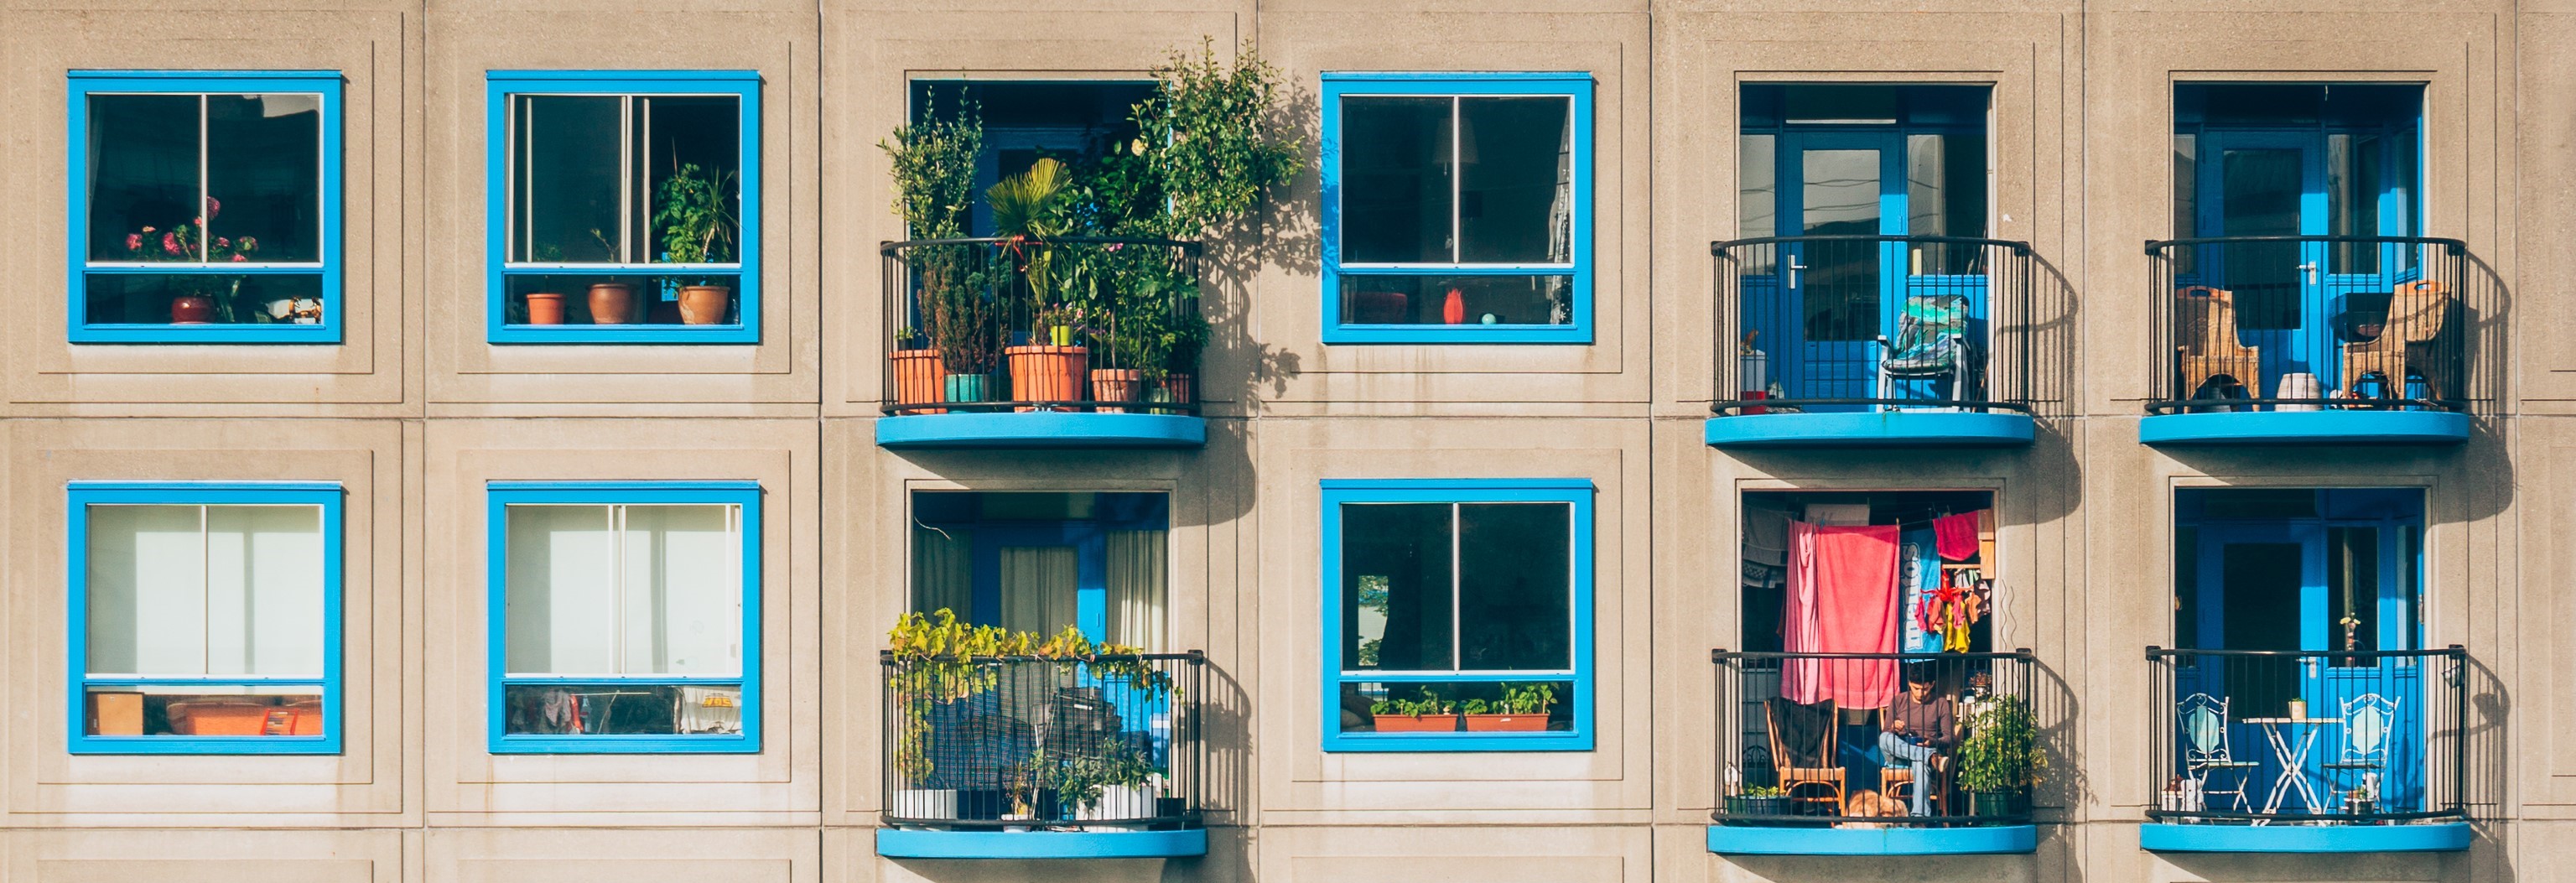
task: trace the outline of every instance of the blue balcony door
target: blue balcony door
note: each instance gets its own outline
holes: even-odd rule
[[[2200,228],[2204,236],[2323,236],[2328,230],[2323,134],[2312,131],[2210,131],[2201,139],[2206,172],[2199,179]],[[2301,372],[2324,379],[2334,375],[2319,363],[2326,354],[2313,327],[2325,313],[2324,244],[2304,242],[2236,243],[2203,251],[2208,263],[2201,272],[2214,276],[2218,287],[2232,292],[2240,342],[2261,348],[2260,381],[2249,382],[2249,393],[2259,398],[2275,394],[2281,377]]]

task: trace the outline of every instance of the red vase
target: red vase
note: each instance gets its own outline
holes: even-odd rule
[[[209,297],[194,295],[184,295],[173,298],[170,304],[170,324],[207,324],[212,321],[214,312],[214,301]]]
[[[1446,324],[1456,325],[1464,323],[1466,314],[1462,290],[1453,286],[1447,290],[1442,310],[1443,319]]]

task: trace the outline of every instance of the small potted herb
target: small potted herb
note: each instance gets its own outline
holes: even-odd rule
[[[1455,732],[1460,727],[1456,706],[1438,697],[1427,687],[1422,687],[1419,700],[1390,696],[1372,703],[1370,711],[1378,733],[1416,732]]]
[[[659,185],[654,222],[662,228],[662,248],[666,262],[681,264],[720,264],[734,261],[736,219],[728,209],[726,195],[734,187],[735,173],[702,168],[694,163],[681,163]],[[731,310],[733,286],[714,284],[724,277],[696,276],[679,286],[676,297],[682,323],[692,325],[722,324]]]
[[[1547,729],[1549,710],[1556,699],[1551,685],[1545,684],[1519,686],[1503,684],[1501,698],[1489,703],[1483,700],[1471,699],[1460,704],[1465,730],[1477,732],[1520,732],[1543,731]]]
[[[1744,788],[1740,793],[1724,797],[1724,815],[1731,817],[1748,817],[1781,816],[1789,814],[1788,795],[1786,791],[1775,786],[1753,786]]]

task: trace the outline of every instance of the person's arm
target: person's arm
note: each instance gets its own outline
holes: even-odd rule
[[[1903,734],[1907,731],[1902,719],[1903,709],[1910,701],[1910,697],[1901,693],[1895,697],[1880,711],[1882,732]]]
[[[1956,728],[1953,702],[1943,698],[1931,710],[1930,731],[1924,734],[1927,744],[1935,748],[1947,748],[1954,744],[1956,737]]]

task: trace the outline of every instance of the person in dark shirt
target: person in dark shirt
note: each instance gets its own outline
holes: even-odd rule
[[[1914,777],[1910,803],[1911,813],[1916,816],[1928,815],[1928,799],[1935,782],[1931,775],[1931,760],[1954,745],[1957,730],[1952,700],[1946,696],[1937,694],[1933,675],[1919,669],[1907,675],[1906,690],[1892,699],[1882,713],[1882,732],[1878,743],[1887,766],[1909,765]]]

